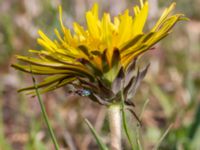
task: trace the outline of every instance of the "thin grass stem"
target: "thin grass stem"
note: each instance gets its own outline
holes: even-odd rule
[[[35,87],[36,96],[37,96],[41,109],[43,116],[43,117],[48,128],[48,130],[50,134],[52,141],[56,150],[59,150],[59,146],[55,136],[52,128],[49,122],[49,121],[46,111],[44,104],[38,90],[38,88],[34,77],[32,76],[33,83]]]
[[[129,133],[130,133],[128,129],[127,121],[125,111],[125,109],[124,100],[125,102],[123,93],[123,89],[122,87],[121,94],[121,102],[122,116],[122,121],[125,132],[126,135],[131,146],[132,150],[134,150],[134,144],[131,139],[131,137]]]
[[[153,150],[158,150],[159,147],[161,143],[166,136],[169,132],[173,126],[173,124],[170,124],[169,126],[161,137],[156,145]]]
[[[83,121],[85,121],[93,135],[94,136],[97,143],[100,149],[101,150],[108,150],[108,149],[104,143],[102,141],[100,137],[97,133],[96,131],[90,122],[86,119]]]

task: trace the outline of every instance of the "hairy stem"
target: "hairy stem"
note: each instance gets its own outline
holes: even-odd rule
[[[110,128],[110,134],[111,146],[111,150],[121,150],[121,120],[120,105],[111,105],[110,107],[109,105],[108,112],[108,116]]]

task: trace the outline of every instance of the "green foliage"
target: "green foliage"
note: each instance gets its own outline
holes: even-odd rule
[[[85,120],[86,125],[87,124],[89,128],[97,143],[100,149],[101,150],[108,150],[108,149],[104,143],[103,143],[101,138],[100,137],[97,133],[96,131],[90,122],[86,119]]]
[[[29,139],[26,145],[25,144],[25,149],[28,150],[47,150],[47,149],[44,143],[39,139],[38,138],[38,134],[40,130],[41,127],[39,123],[37,122],[35,121],[37,120],[33,120],[32,123],[31,127],[31,131],[29,135]]]

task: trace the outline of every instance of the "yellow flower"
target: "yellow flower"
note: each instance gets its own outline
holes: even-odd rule
[[[145,33],[143,29],[147,20],[149,6],[147,1],[144,2],[140,0],[140,6],[133,6],[134,16],[131,16],[128,9],[111,19],[110,14],[105,12],[101,18],[99,18],[98,9],[98,5],[95,3],[90,11],[86,12],[86,17],[87,29],[77,23],[73,23],[73,30],[72,32],[64,26],[62,19],[62,10],[59,6],[61,30],[61,34],[56,28],[55,33],[58,39],[51,40],[41,31],[39,31],[40,38],[38,38],[38,43],[42,48],[40,51],[36,50],[29,50],[30,53],[34,53],[38,57],[17,56],[18,59],[29,64],[26,65],[14,64],[12,66],[22,71],[29,73],[41,75],[50,75],[44,79],[44,81],[38,84],[38,88],[41,88],[41,93],[47,92],[71,83],[76,89],[82,89],[81,95],[86,91],[85,95],[92,96],[92,98],[99,102],[103,99],[105,101],[111,101],[118,93],[120,89],[118,84],[122,82],[117,79],[121,78],[125,78],[127,81],[125,85],[125,92],[130,93],[132,86],[130,85],[136,85],[137,80],[133,80],[133,76],[129,77],[129,75],[134,68],[136,58],[148,50],[156,43],[166,36],[171,32],[173,27],[178,21],[186,19],[183,14],[170,15],[176,4],[172,3],[169,8],[166,8],[159,20],[151,30]],[[147,69],[137,73],[138,81],[144,77]],[[19,91],[34,90],[34,86],[20,89]]]

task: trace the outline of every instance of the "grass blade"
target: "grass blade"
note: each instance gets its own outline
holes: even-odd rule
[[[144,103],[144,104],[142,108],[142,110],[140,114],[139,119],[141,120],[144,112],[149,102],[149,99],[147,99]]]
[[[134,144],[132,140],[131,141],[131,137],[129,133],[132,133],[130,132],[129,131],[126,118],[125,109],[124,102],[125,100],[124,99],[123,90],[121,90],[121,101],[122,115],[122,121],[125,132],[126,135],[131,146],[132,150],[134,150]]]
[[[108,150],[108,149],[104,143],[102,141],[94,128],[90,122],[86,119],[84,119],[84,120],[88,126],[91,132],[95,138],[98,145],[101,150]]]
[[[170,124],[170,125],[161,137],[156,145],[153,150],[158,150],[159,147],[161,143],[166,136],[169,132],[171,129],[173,125],[174,124]]]
[[[32,76],[33,83],[35,87],[36,95],[38,99],[41,109],[45,122],[48,128],[48,130],[50,134],[52,141],[56,150],[59,150],[58,142],[57,141],[54,134],[53,130],[49,122],[49,120],[46,112],[45,107],[39,92],[38,89],[36,82],[34,77]]]

